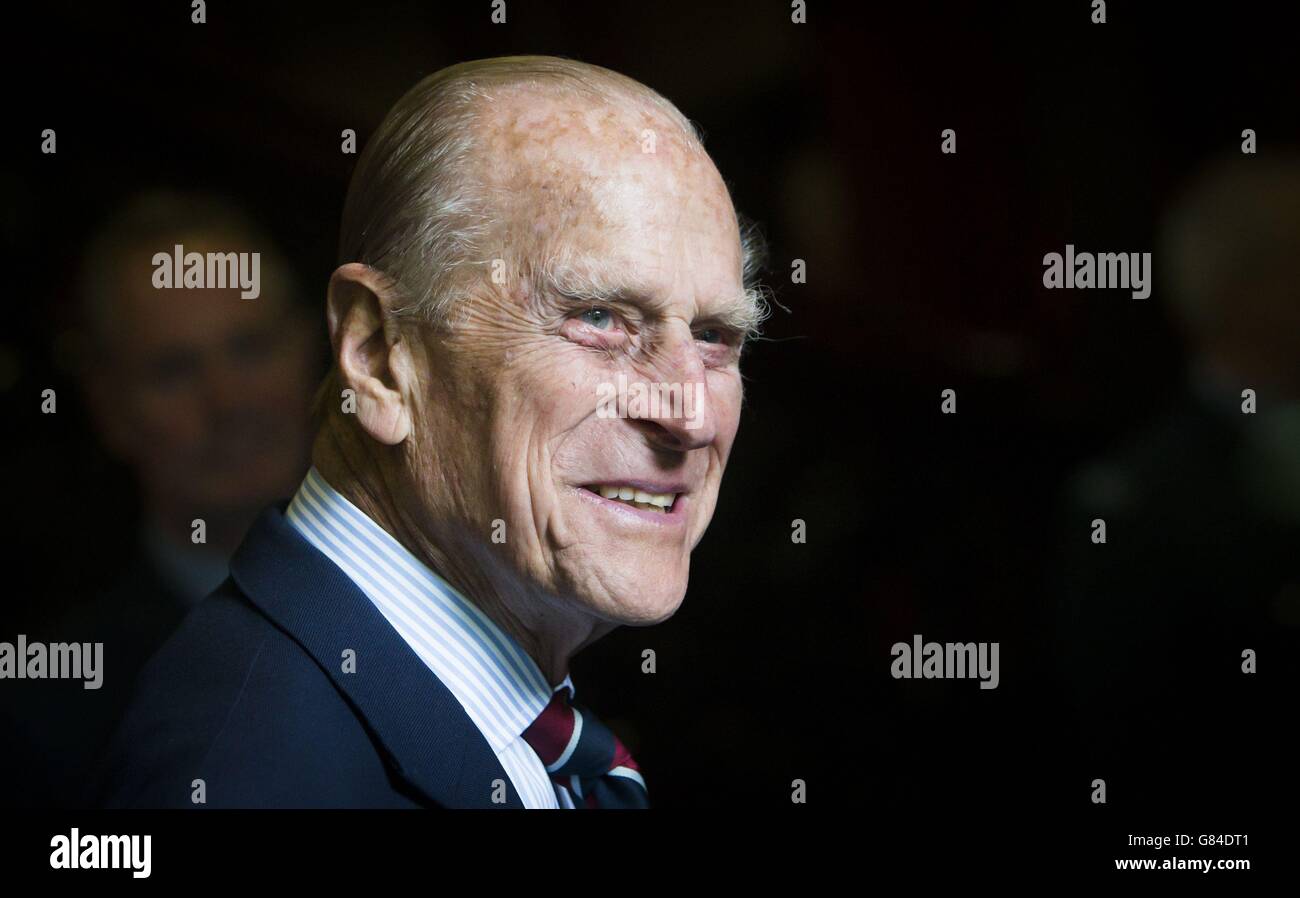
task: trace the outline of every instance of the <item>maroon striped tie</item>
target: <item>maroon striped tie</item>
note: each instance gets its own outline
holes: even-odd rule
[[[524,739],[532,746],[554,782],[569,789],[577,808],[648,808],[648,798],[644,781],[637,764],[620,740],[585,707],[573,701],[568,686],[555,690],[548,705],[523,734]]]

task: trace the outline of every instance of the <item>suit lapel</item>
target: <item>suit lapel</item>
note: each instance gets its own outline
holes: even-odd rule
[[[523,808],[522,801],[489,744],[451,692],[404,641],[364,593],[327,557],[304,539],[284,517],[285,501],[262,512],[231,561],[231,576],[256,607],[307,651],[377,737],[393,770],[418,791],[442,806],[458,808]],[[505,805],[492,803],[493,782],[503,779],[507,793]],[[344,651],[355,651],[356,673],[343,673]]]

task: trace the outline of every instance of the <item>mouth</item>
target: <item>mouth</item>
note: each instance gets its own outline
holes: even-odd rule
[[[593,498],[601,504],[632,512],[641,517],[666,523],[681,518],[684,510],[686,493],[684,485],[638,482],[629,483],[613,482],[584,485],[578,492]]]
[[[675,492],[651,492],[632,485],[618,484],[584,486],[589,491],[595,493],[605,499],[624,503],[648,511],[669,514],[679,494]]]

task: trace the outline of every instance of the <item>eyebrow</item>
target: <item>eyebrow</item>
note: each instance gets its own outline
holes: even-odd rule
[[[550,256],[535,269],[535,284],[542,294],[555,294],[572,300],[602,304],[624,303],[643,308],[653,313],[662,313],[667,309],[668,303],[655,298],[653,291],[628,271],[610,271],[607,264],[587,260],[587,264],[579,266]],[[710,311],[696,317],[696,321],[716,323],[734,330],[747,338],[756,332],[762,315],[754,290],[741,289],[737,295],[715,299]]]

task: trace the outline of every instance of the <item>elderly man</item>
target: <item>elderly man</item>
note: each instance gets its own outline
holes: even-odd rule
[[[113,806],[647,807],[646,779],[618,738],[575,700],[569,658],[619,625],[648,625],[671,617],[685,595],[690,554],[708,525],[737,428],[742,396],[740,352],[764,315],[760,292],[752,283],[759,251],[688,119],[654,91],[612,71],[559,58],[509,57],[464,63],[431,75],[402,97],[359,160],[344,209],[339,266],[328,285],[327,316],[335,362],[317,398],[313,467],[290,502],[266,509],[231,562],[231,578],[198,608],[151,664],[105,764],[103,800]],[[615,415],[603,400],[613,383],[630,386]]]

